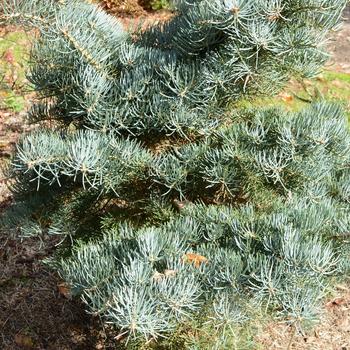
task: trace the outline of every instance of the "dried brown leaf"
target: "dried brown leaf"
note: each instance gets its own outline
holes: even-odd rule
[[[205,257],[201,255],[194,253],[187,253],[182,257],[182,261],[186,263],[195,264],[193,265],[197,268],[199,268],[201,264],[209,262],[207,261],[209,260]]]
[[[32,338],[26,335],[20,333],[15,335],[14,340],[16,344],[17,345],[22,348],[27,349],[33,349],[35,346],[34,342]]]
[[[59,294],[63,296],[68,299],[71,299],[71,293],[69,285],[66,283],[64,282],[57,285]]]

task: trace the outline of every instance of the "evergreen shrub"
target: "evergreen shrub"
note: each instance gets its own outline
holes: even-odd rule
[[[60,235],[63,241],[50,263],[70,286],[71,293],[82,298],[88,311],[115,326],[119,335],[131,341],[148,341],[176,334],[183,324],[197,322],[203,327],[211,327],[220,334],[215,346],[219,349],[230,348],[230,334],[253,318],[257,309],[277,315],[298,328],[317,320],[320,303],[334,279],[342,279],[349,273],[350,187],[350,135],[342,109],[337,105],[320,101],[299,112],[287,112],[278,108],[239,110],[234,105],[242,97],[277,93],[292,76],[302,78],[315,76],[329,57],[323,48],[327,33],[338,25],[346,0],[176,0],[176,13],[169,21],[130,32],[96,6],[79,1],[6,0],[2,6],[2,21],[37,27],[39,34],[32,46],[28,78],[39,98],[28,113],[28,119],[36,128],[20,140],[9,171],[16,201],[2,218],[3,225],[15,226],[25,235]]]

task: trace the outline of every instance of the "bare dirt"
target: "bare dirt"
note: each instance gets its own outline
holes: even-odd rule
[[[329,64],[331,68],[343,72],[350,73],[350,5],[346,10],[344,14],[344,21],[342,26],[340,30],[334,33],[331,37],[329,43],[329,52],[331,56]]]
[[[82,306],[77,302],[66,299],[64,295],[60,295],[58,287],[60,282],[58,277],[47,269],[42,263],[42,259],[47,256],[54,247],[54,242],[50,241],[41,242],[37,239],[27,240],[21,242],[17,239],[3,235],[0,240],[0,348],[4,350],[27,349],[53,349],[58,350],[79,349],[83,350],[92,349],[98,349],[99,338],[103,336],[102,330],[94,326],[94,320],[85,313]]]
[[[127,17],[134,16],[132,17],[147,15],[151,9],[150,0],[100,0],[102,1],[97,1],[106,11],[119,17]]]
[[[294,331],[296,330],[283,322],[279,323],[275,322],[271,322],[264,327],[264,331],[255,339],[267,350],[298,350],[302,349],[307,350],[350,350],[350,288],[346,286],[338,286],[335,295],[329,300],[325,302],[322,315],[318,325],[303,334]]]
[[[37,239],[29,239],[21,240],[5,233],[0,235],[0,349],[7,350],[26,349],[49,350],[72,350],[117,349],[118,345],[109,329],[105,329],[99,321],[86,314],[80,302],[67,298],[62,287],[60,278],[46,267],[43,261],[55,248],[56,241],[52,238],[41,241]],[[350,291],[348,286],[339,286],[335,295],[324,305],[324,312],[320,324],[306,334],[293,334],[293,330],[284,324],[272,322],[263,327],[264,331],[256,339],[264,349],[286,349],[329,350],[350,350]],[[13,145],[23,128],[23,112],[15,113],[0,109],[0,161],[8,160]],[[341,32],[335,33],[329,46],[333,56],[329,66],[343,72],[350,73],[350,15]],[[5,179],[0,170],[0,211],[11,203],[11,195],[7,189]],[[168,14],[153,14],[151,20],[163,20]],[[144,8],[139,8],[140,12],[134,11],[129,13],[145,16]],[[123,17],[128,14],[127,9],[121,9]],[[126,18],[123,23],[128,23],[130,19]]]

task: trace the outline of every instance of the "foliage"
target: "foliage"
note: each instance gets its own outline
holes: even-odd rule
[[[25,93],[24,87],[25,83],[24,62],[25,62],[26,52],[24,48],[27,45],[28,41],[25,33],[13,31],[7,32],[4,30],[0,37],[0,86],[1,90],[0,95],[0,108],[12,110],[19,113],[25,109],[25,101],[23,97]]]
[[[161,223],[136,226],[127,218],[116,223],[106,220],[102,239],[78,244],[70,258],[61,260],[56,266],[65,280],[69,281],[74,295],[81,295],[92,313],[101,315],[132,337],[156,338],[173,331],[181,323],[202,313],[201,323],[211,322],[225,333],[250,318],[249,311],[258,305],[267,310],[276,312],[298,327],[316,321],[317,305],[328,288],[329,276],[348,274],[348,246],[344,245],[349,227],[349,134],[344,116],[336,105],[318,104],[307,110],[290,115],[276,109],[252,112],[249,120],[219,129],[214,140],[207,140],[208,145],[183,146],[174,153],[168,152],[155,162],[151,174],[164,174],[153,178],[154,183],[161,184],[158,193],[167,192],[170,187],[188,198],[198,191],[203,201],[213,195],[212,186],[228,203],[246,202],[236,208],[231,204],[209,205],[186,203],[179,213]],[[246,294],[254,305],[244,302]],[[173,169],[179,169],[179,179]],[[202,309],[208,310],[203,317]]]
[[[324,70],[320,75],[312,79],[298,80],[292,79],[288,84],[284,90],[275,97],[265,96],[267,97],[258,97],[254,98],[250,97],[239,101],[235,104],[235,108],[249,108],[253,107],[279,106],[291,111],[298,111],[307,106],[313,101],[321,101],[325,99],[331,101],[339,103],[344,106],[348,120],[350,122],[350,113],[348,101],[350,100],[350,75],[347,73],[340,72],[333,70]]]
[[[56,112],[38,116],[40,120],[45,119],[60,121],[62,129],[72,124],[98,130],[108,130],[119,133],[126,132],[137,135],[153,132],[183,135],[209,133],[223,119],[223,110],[229,101],[235,100],[246,94],[274,93],[289,79],[290,73],[306,77],[315,75],[327,59],[327,55],[322,48],[327,30],[332,29],[339,19],[346,0],[323,1],[319,8],[312,0],[282,2],[261,0],[247,1],[177,1],[178,14],[169,21],[135,33],[127,33],[117,21],[92,5],[76,1],[60,6],[55,2],[43,2],[39,0],[23,1],[17,0],[23,7],[24,16],[20,17],[20,12],[12,14],[4,4],[5,21],[19,20],[41,26],[41,39],[33,46],[30,81],[40,93],[42,99],[41,108],[47,105]],[[39,16],[45,12],[45,19]]]
[[[2,19],[38,27],[40,35],[32,47],[29,79],[42,100],[28,112],[29,120],[38,127],[19,141],[9,172],[17,202],[2,220],[4,224],[18,226],[24,235],[49,234],[62,236],[61,247],[50,263],[70,285],[72,294],[81,297],[89,311],[114,325],[129,346],[177,334],[186,325],[215,330],[217,348],[232,348],[233,334],[255,316],[256,310],[272,313],[299,328],[316,321],[320,302],[331,280],[349,272],[348,246],[350,187],[350,137],[343,111],[337,104],[318,102],[299,112],[287,112],[279,108],[228,111],[228,106],[244,97],[277,93],[290,76],[313,77],[328,58],[322,47],[327,32],[338,24],[345,1],[311,0],[268,1],[264,0],[175,0],[177,12],[168,22],[132,32],[125,31],[117,21],[92,5],[77,1],[46,2],[31,0],[4,3]]]
[[[171,6],[168,0],[152,0],[150,3],[152,9],[154,10],[169,9]]]

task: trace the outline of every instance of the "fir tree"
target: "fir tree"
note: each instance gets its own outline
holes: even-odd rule
[[[25,235],[47,233],[63,236],[61,248],[51,262],[69,284],[72,293],[83,299],[89,312],[101,316],[129,339],[157,339],[175,332],[183,322],[194,319],[221,332],[220,347],[225,348],[229,332],[252,317],[252,310],[258,306],[283,317],[297,327],[316,319],[319,303],[331,279],[350,272],[348,234],[350,227],[350,137],[342,109],[336,105],[319,101],[301,112],[289,113],[277,108],[238,111],[233,104],[244,95],[274,94],[293,76],[304,78],[316,75],[328,57],[323,48],[327,33],[338,25],[346,0],[176,0],[176,14],[168,22],[128,32],[113,18],[95,6],[81,1],[5,1],[2,5],[1,21],[38,27],[38,36],[32,47],[28,78],[39,98],[39,103],[34,103],[27,117],[37,127],[18,143],[10,171],[16,203],[3,217],[3,224],[18,226]]]

